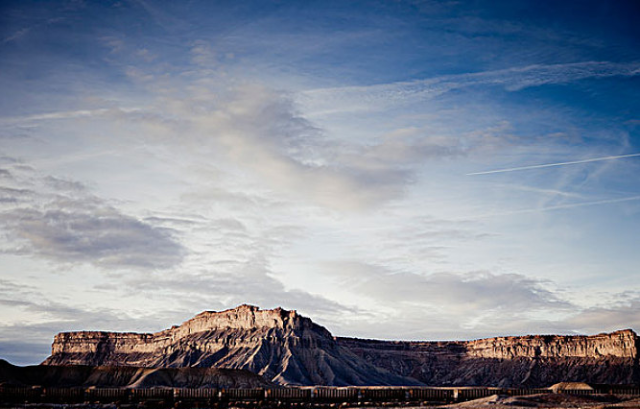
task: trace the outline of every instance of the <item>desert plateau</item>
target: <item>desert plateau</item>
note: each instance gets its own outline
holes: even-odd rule
[[[159,406],[202,405],[214,407],[289,407],[397,405],[441,406],[446,408],[587,407],[634,407],[640,398],[638,355],[639,338],[632,330],[624,330],[590,336],[533,335],[518,337],[503,337],[466,341],[434,342],[382,341],[335,337],[325,328],[296,312],[280,308],[263,310],[256,306],[243,305],[219,312],[206,311],[181,324],[156,333],[128,333],[83,331],[61,333],[55,336],[50,355],[41,365],[18,367],[0,360],[0,395],[6,402],[39,405],[60,403],[81,405],[91,401],[103,404],[155,405]]]

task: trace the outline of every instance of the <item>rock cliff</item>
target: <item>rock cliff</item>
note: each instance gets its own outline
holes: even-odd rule
[[[221,312],[204,312],[178,326],[152,334],[97,332],[75,332],[58,334],[53,341],[52,354],[43,365],[96,365],[158,367],[209,367],[243,369],[256,373],[275,383],[286,385],[419,385],[442,386],[476,385],[509,387],[514,386],[540,387],[563,381],[602,383],[638,383],[640,379],[638,360],[639,342],[637,335],[630,330],[591,336],[542,336],[500,337],[470,341],[448,342],[422,342],[380,341],[333,337],[328,330],[295,312],[281,309],[261,310],[256,307],[245,305]]]
[[[328,330],[295,312],[281,309],[261,310],[253,306],[243,305],[234,309],[218,312],[204,312],[178,326],[153,334],[96,332],[77,332],[56,334],[52,348],[52,355],[42,364],[49,365],[96,365],[158,367],[208,367],[246,369],[278,384],[289,385],[414,385],[418,382],[376,367],[337,343]]]
[[[339,343],[367,361],[397,374],[413,378],[427,385],[450,386],[468,385],[510,387],[542,387],[564,381],[598,383],[627,384],[640,382],[640,372],[638,364],[639,339],[632,330],[623,330],[612,333],[589,336],[540,336],[500,337],[470,341],[450,342],[426,342],[378,341],[347,338],[338,338]]]

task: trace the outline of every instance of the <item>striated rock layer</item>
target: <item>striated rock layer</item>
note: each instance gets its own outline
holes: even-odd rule
[[[638,356],[640,341],[631,329],[592,336],[541,336],[501,337],[470,341],[448,342],[420,342],[380,341],[333,337],[329,331],[295,312],[281,309],[261,310],[256,307],[244,305],[234,309],[220,312],[204,312],[178,326],[153,334],[99,332],[75,332],[58,334],[53,341],[52,354],[43,365],[99,365],[153,367],[208,367],[246,369],[278,384],[291,385],[420,385],[443,386],[475,385],[508,387],[513,386],[540,387],[563,381],[601,383],[638,383],[640,379]]]
[[[630,384],[640,382],[640,369],[638,363],[639,339],[632,330],[623,330],[612,333],[589,336],[540,336],[500,337],[470,341],[450,342],[422,342],[380,341],[339,338],[339,343],[369,362],[403,376],[411,377],[425,384],[441,386],[455,386],[466,385],[510,387],[542,387],[564,381],[615,384]]]
[[[95,332],[69,332],[56,335],[52,348],[52,355],[42,364],[49,365],[94,365],[160,367],[209,367],[246,369],[276,383],[286,385],[419,385],[419,381],[403,377],[372,365],[339,344],[325,328],[294,312],[281,309],[261,310],[253,306],[243,305],[234,309],[220,312],[204,312],[178,326],[153,334]]]

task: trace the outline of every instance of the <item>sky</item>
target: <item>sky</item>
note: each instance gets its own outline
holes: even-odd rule
[[[49,353],[54,334],[72,330],[157,331],[176,325],[205,310],[224,310],[244,303],[270,308],[294,309],[340,336],[408,340],[453,340],[524,334],[591,334],[628,328],[640,330],[639,240],[640,218],[640,4],[635,0],[597,1],[419,1],[317,1],[5,0],[0,8],[0,357],[20,365],[40,363]]]

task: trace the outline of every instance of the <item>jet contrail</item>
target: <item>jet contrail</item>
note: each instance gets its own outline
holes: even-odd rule
[[[524,209],[478,215],[465,218],[465,220],[474,219],[490,218],[491,217],[513,215],[527,213],[536,213],[548,211],[567,209],[582,207],[593,206],[608,204],[612,204],[640,200],[640,196],[633,196],[629,197],[613,199],[609,199],[587,202],[559,205],[537,208]]]
[[[620,159],[623,158],[636,157],[640,156],[640,153],[635,153],[633,154],[611,156],[587,159],[583,160],[563,162],[518,167],[494,170],[478,172],[466,174],[466,176],[484,175],[489,174],[501,173],[517,171],[543,168],[560,166],[577,164],[601,161]]]

